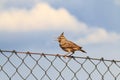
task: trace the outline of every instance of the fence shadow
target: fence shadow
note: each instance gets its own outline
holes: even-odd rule
[[[63,55],[47,54],[41,53],[23,52],[18,52],[14,50],[13,51],[1,50],[0,51],[0,80],[37,80],[120,80],[120,61],[114,60],[107,60],[103,58],[100,59],[87,57],[68,56],[67,58],[64,58]]]

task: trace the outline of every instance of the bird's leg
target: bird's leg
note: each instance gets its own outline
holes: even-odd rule
[[[74,54],[72,53],[68,56],[72,56]]]
[[[73,51],[69,56],[71,56],[75,53]]]
[[[70,55],[70,52],[69,52],[64,55],[65,59],[69,53]]]

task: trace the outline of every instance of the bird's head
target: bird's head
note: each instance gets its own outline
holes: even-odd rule
[[[65,40],[67,39],[64,37],[64,32],[62,33],[61,34],[57,39],[58,42],[62,42],[60,41]]]

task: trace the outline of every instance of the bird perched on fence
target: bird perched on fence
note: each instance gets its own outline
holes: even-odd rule
[[[69,52],[63,56],[65,56],[65,57],[69,54],[70,54],[69,56],[73,55],[72,54],[74,54],[75,51],[80,51],[84,53],[88,53],[87,52],[83,50],[81,46],[79,46],[71,41],[67,40],[64,35],[64,31],[57,39],[57,40],[59,43],[59,45],[64,51]],[[72,53],[71,55],[70,53]]]

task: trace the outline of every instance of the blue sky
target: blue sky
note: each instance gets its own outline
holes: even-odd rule
[[[65,52],[60,49],[58,44],[59,43],[54,40],[63,32],[65,32],[65,36],[70,40],[80,45],[88,52],[87,54],[83,54],[77,51],[75,55],[80,56],[87,56],[100,58],[103,57],[109,59],[119,59],[120,54],[120,26],[120,15],[119,17],[120,11],[120,0],[98,0],[100,1],[92,0],[71,0],[67,1],[61,0],[19,0],[0,0],[0,45],[0,49],[12,50],[25,51],[41,52],[48,53],[56,53],[65,54]]]

